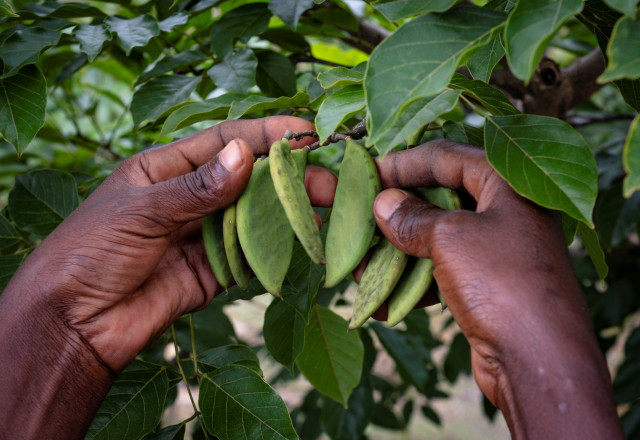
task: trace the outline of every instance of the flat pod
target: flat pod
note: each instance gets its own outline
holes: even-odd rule
[[[367,253],[375,231],[376,224],[373,214],[373,201],[381,189],[380,181],[374,161],[365,148],[352,141],[348,141],[339,174],[338,182],[326,240],[326,253],[327,265],[325,287],[334,287],[353,270]]]
[[[427,292],[433,280],[433,262],[431,259],[417,258],[411,258],[408,263],[398,283],[389,298],[388,303],[388,316],[386,324],[387,327],[392,327],[404,319],[405,316],[412,311],[415,306]]]
[[[230,205],[224,210],[223,221],[223,234],[224,248],[226,256],[231,273],[237,284],[243,290],[248,290],[251,271],[247,264],[239,242],[237,232],[236,203]]]
[[[308,148],[297,150],[292,154],[289,142],[285,140],[274,142],[271,147],[269,155],[270,171],[276,192],[295,234],[309,256],[317,264],[325,264],[325,259],[322,241],[315,219],[315,213],[312,207],[304,185],[304,177]],[[296,162],[303,162],[301,170]],[[294,154],[301,160],[294,159]]]
[[[219,284],[226,290],[230,286],[232,279],[232,274],[227,259],[224,248],[223,233],[223,211],[217,211],[207,216],[202,219],[202,233],[203,241],[207,257],[213,273]]]
[[[294,234],[288,219],[276,193],[271,176],[269,166],[269,158],[256,162],[250,179],[245,190],[238,200],[236,209],[237,231],[240,244],[249,265],[258,279],[268,292],[281,298],[281,288],[290,264],[293,251]]]
[[[361,327],[366,321],[384,302],[398,282],[408,261],[408,256],[398,249],[386,238],[382,237],[375,249],[363,274],[355,297],[353,313],[349,326],[350,330]]]

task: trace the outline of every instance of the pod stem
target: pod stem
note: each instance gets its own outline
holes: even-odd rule
[[[330,135],[327,140],[323,142],[317,141],[308,146],[311,151],[315,150],[324,146],[341,141],[345,141],[350,138],[355,140],[363,138],[367,133],[366,125],[367,121],[367,118],[365,118],[355,125],[349,130],[343,133],[339,133],[335,132]],[[319,137],[316,131],[311,130],[299,132],[295,132],[291,130],[287,130],[284,135],[283,139],[291,140],[294,139],[298,141],[305,137],[312,137],[317,138]]]

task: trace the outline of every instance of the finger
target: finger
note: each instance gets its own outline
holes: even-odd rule
[[[305,173],[304,184],[310,199],[312,206],[323,207],[329,207],[333,205],[334,198],[338,179],[331,171],[320,167],[312,166],[307,166]]]
[[[193,171],[210,160],[229,142],[234,139],[243,139],[251,148],[253,154],[266,154],[273,142],[280,140],[287,130],[298,131],[314,130],[313,123],[303,119],[289,116],[274,116],[266,118],[250,120],[238,120],[226,121],[188,137],[164,146],[146,150],[128,160],[123,166],[134,174],[130,179],[135,180],[134,185],[145,185],[170,179]],[[315,141],[314,137],[305,137],[299,141],[291,140],[292,149],[299,148]]]
[[[126,200],[127,210],[132,211],[147,229],[147,235],[153,236],[164,235],[175,230],[186,223],[200,218],[226,206],[238,197],[244,189],[250,177],[253,166],[253,153],[245,141],[239,139],[232,141],[211,161],[201,166],[197,170],[181,176],[149,186],[134,188],[130,191],[130,199]]]
[[[487,202],[494,198],[494,191],[509,188],[489,164],[482,148],[445,140],[437,140],[412,149],[390,153],[381,161],[377,161],[378,168],[383,188],[397,188],[427,186],[440,186],[455,189],[464,189],[472,195],[480,206],[483,201]],[[492,186],[491,194],[485,191],[488,185]],[[484,207],[479,206],[479,211]]]
[[[435,226],[439,219],[448,213],[409,194],[398,189],[387,189],[380,193],[374,201],[373,210],[374,216],[382,232],[397,248],[410,255],[423,258],[431,258],[431,241],[434,234]]]

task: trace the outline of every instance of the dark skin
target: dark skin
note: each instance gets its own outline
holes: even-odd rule
[[[116,376],[148,343],[156,339],[180,315],[204,308],[221,289],[210,270],[201,241],[199,219],[233,202],[243,190],[252,170],[253,154],[261,154],[288,129],[301,131],[313,128],[309,122],[289,117],[225,123],[168,146],[152,149],[128,159],[29,257],[0,297],[0,363],[13,374],[0,375],[0,432],[8,438],[81,438]],[[490,169],[480,148],[438,142],[400,153],[394,153],[378,164],[384,188],[439,185],[468,191],[478,202],[477,211],[443,212],[396,189],[385,189],[375,201],[374,214],[383,233],[408,254],[434,259],[436,280],[454,316],[471,345],[474,375],[482,391],[503,411],[514,438],[623,438],[610,391],[610,378],[594,337],[585,303],[573,274],[560,228],[553,215],[519,197]],[[326,171],[310,169],[304,179],[313,204],[331,205],[336,179]],[[293,143],[296,148],[313,138]]]

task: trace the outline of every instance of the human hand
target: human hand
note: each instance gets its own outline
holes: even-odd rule
[[[435,141],[414,149],[390,154],[378,164],[383,188],[441,186],[468,192],[477,202],[475,210],[444,211],[398,189],[386,189],[374,201],[374,215],[382,232],[400,249],[414,256],[434,259],[434,279],[451,312],[470,344],[474,377],[484,394],[503,411],[515,438],[617,438],[622,436],[611,393],[609,374],[594,337],[586,302],[574,276],[558,216],[517,195],[487,162],[483,149],[447,141]]]

